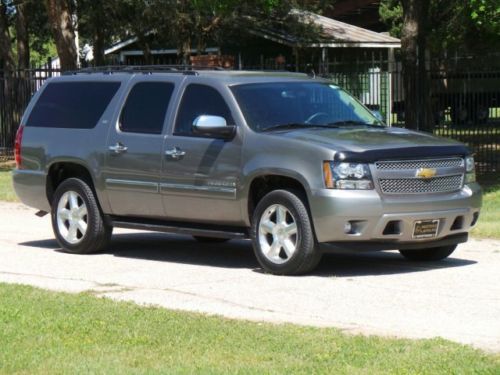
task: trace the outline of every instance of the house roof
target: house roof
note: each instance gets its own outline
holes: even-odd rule
[[[326,17],[310,12],[298,10],[292,10],[293,14],[297,16],[303,23],[312,25],[320,28],[320,34],[317,41],[311,40],[304,41],[300,36],[269,29],[251,30],[252,33],[279,43],[291,46],[310,47],[351,47],[374,48],[400,48],[401,44],[400,40],[383,33],[376,32]]]

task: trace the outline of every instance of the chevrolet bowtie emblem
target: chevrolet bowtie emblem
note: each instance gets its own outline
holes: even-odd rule
[[[418,178],[425,179],[429,179],[435,176],[436,176],[437,173],[436,169],[430,168],[421,168],[419,169],[418,169],[415,176]]]

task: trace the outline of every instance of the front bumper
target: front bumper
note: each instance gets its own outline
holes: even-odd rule
[[[384,244],[386,248],[396,249],[420,244],[425,245],[445,239],[456,239],[455,243],[464,242],[464,237],[477,220],[482,202],[482,196],[480,186],[476,183],[467,185],[460,190],[453,193],[391,196],[381,195],[375,190],[365,191],[355,190],[347,191],[322,189],[315,191],[310,199],[310,207],[317,239],[321,243],[349,244],[368,242],[379,245]],[[413,238],[413,229],[416,221],[439,219],[439,224],[436,236],[432,238],[420,239]],[[349,225],[351,230],[347,231]]]

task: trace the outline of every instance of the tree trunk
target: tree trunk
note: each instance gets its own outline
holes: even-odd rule
[[[29,69],[30,65],[29,33],[28,32],[28,20],[26,12],[27,3],[21,3],[16,6],[16,32],[17,44],[18,66],[19,70]]]
[[[152,65],[152,58],[151,49],[149,43],[145,34],[142,30],[136,30],[136,34],[138,39],[138,43],[143,53],[144,65]]]
[[[75,34],[73,24],[72,16],[69,5],[68,0],[45,0],[50,25],[53,35],[59,57],[62,70],[75,70],[77,67],[77,50],[75,40]]]
[[[106,16],[103,4],[103,2],[99,1],[90,1],[91,12],[92,22],[91,21],[93,32],[92,38],[93,50],[93,56],[94,60],[93,62],[95,66],[101,66],[105,65],[105,28],[102,26],[106,24]]]
[[[181,51],[180,51],[182,58],[182,64],[184,65],[188,65],[190,64],[191,50],[191,40],[188,36],[182,41],[181,46]]]
[[[403,10],[403,24],[401,42],[404,92],[405,96],[405,124],[407,128],[414,129],[429,129],[432,125],[429,121],[430,94],[428,91],[428,81],[425,63],[425,53],[427,42],[427,33],[425,27],[425,22],[428,15],[429,0],[402,0]]]
[[[93,49],[94,65],[97,66],[101,66],[105,65],[104,41],[104,37],[103,33],[99,31],[99,27],[95,32],[93,38]]]
[[[15,69],[15,63],[12,51],[11,35],[10,35],[8,22],[7,15],[6,10],[7,12],[6,6],[0,3],[0,59],[3,60],[4,65],[3,68],[6,72],[4,73],[8,74],[12,73]]]

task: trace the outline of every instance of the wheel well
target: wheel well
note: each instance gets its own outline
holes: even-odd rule
[[[89,171],[83,166],[79,164],[73,163],[68,163],[64,162],[62,163],[56,163],[52,165],[49,169],[47,180],[46,190],[47,198],[50,204],[52,202],[53,196],[58,186],[65,180],[69,178],[75,177],[80,179],[86,182],[90,187],[95,194],[95,191],[93,181]]]
[[[305,189],[301,182],[293,178],[277,175],[268,175],[264,176],[259,176],[253,180],[250,186],[248,204],[248,214],[251,223],[253,213],[259,201],[268,193],[274,190],[282,189],[283,190],[293,190],[299,193],[301,198],[308,207],[306,190]]]

